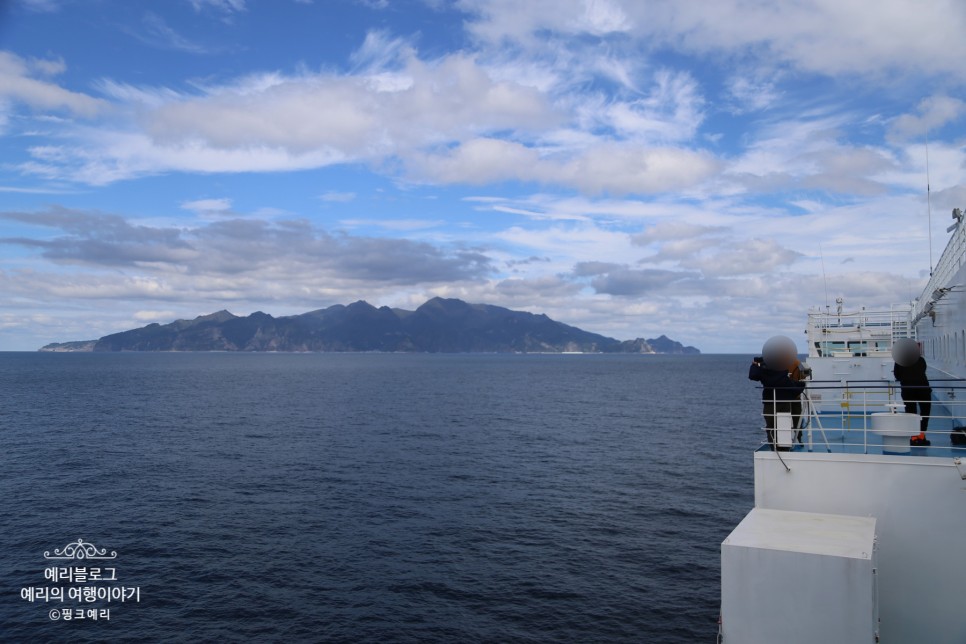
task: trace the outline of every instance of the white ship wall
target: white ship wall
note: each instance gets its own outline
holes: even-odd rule
[[[922,344],[924,356],[929,366],[951,376],[961,378],[966,377],[966,287],[966,266],[959,268],[950,282],[950,286],[956,286],[933,304],[934,319],[929,315],[920,320],[916,327],[917,338]]]
[[[955,378],[966,378],[966,225],[960,222],[952,235],[914,311],[914,315],[918,320],[915,325],[916,339],[922,343],[923,354],[929,366]]]
[[[787,452],[781,455],[792,471],[786,472],[774,452],[755,453],[755,496],[756,508],[872,517],[876,518],[880,631],[882,643],[906,643],[963,644],[966,640],[966,486],[951,458]],[[799,605],[809,606],[808,598],[798,598]]]

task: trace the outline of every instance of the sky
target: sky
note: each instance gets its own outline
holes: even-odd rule
[[[885,308],[917,297],[945,245],[952,207],[966,208],[966,3],[957,0],[500,0],[0,0],[0,350],[34,350],[49,342],[94,339],[113,332],[219,311],[288,315],[356,301],[411,310],[435,295],[529,311],[620,340],[665,335],[708,353],[755,353],[772,334],[789,335],[804,350],[805,312],[843,298],[847,307]]]

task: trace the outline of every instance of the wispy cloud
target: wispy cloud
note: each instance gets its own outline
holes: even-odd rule
[[[201,11],[206,9],[210,9],[226,13],[241,12],[246,11],[246,0],[188,0],[195,11]]]
[[[408,219],[344,219],[339,222],[341,226],[346,228],[373,227],[395,231],[405,231],[409,232],[429,229],[441,226],[446,222],[442,220]]]
[[[56,11],[61,7],[65,0],[20,0],[21,4],[29,10],[39,12],[52,12]]]
[[[194,212],[203,217],[230,217],[237,216],[231,209],[232,199],[224,198],[210,198],[206,199],[200,199],[181,203],[181,208],[187,210]]]
[[[951,74],[963,80],[965,73],[960,63],[966,56],[966,45],[960,35],[966,20],[966,6],[957,2],[941,2],[926,9],[907,0],[883,0],[872,13],[864,0],[812,0],[778,3],[767,0],[729,0],[711,3],[678,2],[674,0],[655,0],[645,3],[632,0],[611,0],[588,3],[583,0],[533,0],[524,4],[507,0],[462,0],[459,5],[475,17],[467,27],[479,38],[497,44],[509,40],[535,47],[541,33],[601,35],[601,27],[698,55],[723,55],[734,60],[746,60],[751,54],[770,67],[777,61],[804,71],[833,75],[871,73],[881,77],[891,71],[906,73]]]
[[[195,54],[203,54],[210,53],[208,47],[190,40],[170,26],[161,16],[152,12],[146,12],[142,20],[142,28],[127,30],[131,35],[150,46]]]
[[[340,203],[347,203],[353,201],[357,195],[353,192],[349,192],[329,191],[320,195],[319,199],[325,202]]]

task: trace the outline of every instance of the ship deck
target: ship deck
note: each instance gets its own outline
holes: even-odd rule
[[[884,445],[882,436],[860,429],[831,429],[827,426],[824,431],[827,444],[820,430],[812,429],[811,444],[808,437],[809,429],[803,430],[803,444],[796,443],[787,451],[802,453],[875,454],[913,456],[928,458],[966,458],[966,446],[955,446],[951,444],[950,430],[927,431],[927,437],[931,444],[927,446],[910,446],[909,451],[905,453],[895,451]],[[756,451],[773,451],[769,444],[763,442]]]

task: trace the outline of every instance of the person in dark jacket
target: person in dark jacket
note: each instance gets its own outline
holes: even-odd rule
[[[791,378],[789,374],[788,366],[784,365],[776,369],[770,368],[762,358],[755,358],[749,370],[749,379],[760,382],[762,386],[762,392],[763,412],[768,440],[774,450],[775,444],[775,419],[777,413],[792,413],[794,403],[799,400],[805,388],[805,383]],[[792,355],[789,360],[794,359]]]
[[[894,375],[901,387],[900,391],[906,413],[920,414],[920,436],[914,437],[913,441],[926,441],[926,435],[931,407],[931,397],[932,391],[926,374],[927,366],[925,359],[920,355],[914,362],[908,361],[907,365],[900,364],[897,360],[893,370]]]

